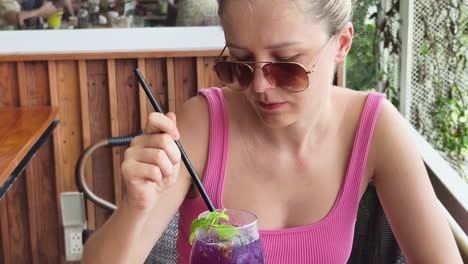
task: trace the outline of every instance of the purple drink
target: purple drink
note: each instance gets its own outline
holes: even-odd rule
[[[191,259],[191,264],[209,264],[213,263],[228,264],[263,264],[264,260],[263,251],[261,243],[258,239],[247,244],[242,244],[236,245],[235,243],[227,242],[215,242],[216,239],[213,239],[213,242],[207,242],[199,240],[195,242],[192,250]]]
[[[233,225],[236,233],[226,236],[226,231],[219,227],[201,228],[197,230],[191,251],[190,262],[192,264],[264,264],[264,254],[256,223],[256,216],[249,212],[240,210],[227,210],[226,213],[229,217],[229,221],[226,221],[222,224]],[[207,213],[207,211],[199,216],[199,219],[204,217]]]

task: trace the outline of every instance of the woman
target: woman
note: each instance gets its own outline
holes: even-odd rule
[[[350,254],[358,202],[369,182],[373,181],[387,216],[401,247],[410,263],[462,263],[447,223],[441,212],[421,159],[397,110],[379,94],[369,94],[333,86],[332,81],[336,64],[344,60],[352,44],[353,28],[350,19],[352,9],[350,0],[297,0],[293,1],[267,0],[221,0],[219,12],[231,58],[229,63],[220,62],[216,67],[218,75],[229,87],[210,89],[188,101],[177,115],[170,113],[165,116],[154,112],[149,117],[145,135],[134,139],[121,167],[127,191],[123,204],[102,228],[86,243],[84,263],[139,263],[143,261],[167,224],[180,207],[180,220],[178,248],[179,263],[187,263],[189,255],[188,235],[190,222],[205,208],[199,194],[195,199],[190,191],[191,181],[185,168],[180,166],[180,154],[173,141],[180,138],[216,207],[245,209],[256,214],[267,263],[345,263]]]

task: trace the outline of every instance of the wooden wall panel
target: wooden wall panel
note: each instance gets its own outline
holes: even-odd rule
[[[196,66],[196,58],[175,58],[174,61],[174,72],[175,94],[175,111],[177,112],[184,102],[195,95],[197,91]]]
[[[19,78],[24,78],[27,98],[26,99],[27,105],[50,105],[49,80],[47,62],[26,62],[25,65],[25,76],[23,77],[19,76]]]
[[[64,139],[61,132],[58,127],[54,130],[52,138],[53,142],[53,151],[54,157],[53,161],[54,165],[55,178],[56,182],[55,187],[56,200],[57,208],[61,208],[60,205],[60,195],[62,191],[63,193],[64,179],[59,175],[63,175],[63,166],[61,162],[63,160],[62,153],[61,144]],[[47,63],[49,79],[49,84],[50,102],[51,106],[56,107],[58,110],[60,105],[59,99],[57,65],[57,61],[48,61]],[[60,263],[65,263],[64,248],[63,234],[63,230],[61,227],[59,230],[60,237],[59,244],[59,252],[61,252]],[[60,211],[56,217],[60,220],[57,222],[63,223]],[[58,119],[62,121],[61,118],[60,112],[58,112]]]
[[[109,94],[108,90],[107,69],[106,61],[102,60],[87,61],[88,91],[89,108],[88,110],[90,119],[91,143],[94,144],[103,139],[109,137],[111,133],[110,129]],[[93,186],[97,195],[111,202],[114,202],[113,173],[112,169],[112,154],[111,149],[105,148],[96,151],[92,157],[92,164]],[[112,213],[97,206],[95,210],[96,223],[96,227],[101,227]]]
[[[175,112],[176,110],[175,86],[175,59],[173,58],[167,58],[166,61],[166,67],[167,83],[167,87],[168,107],[168,111]]]
[[[63,240],[61,234],[61,224],[58,217],[60,212],[57,207],[54,164],[50,162],[54,158],[52,140],[50,137],[43,145],[29,165],[27,170],[28,188],[28,195],[30,202],[29,210],[34,213],[34,217],[35,223],[30,223],[31,229],[31,233],[35,232],[35,236],[31,235],[31,244],[33,245],[33,239],[36,239],[35,245],[37,252],[33,252],[37,262],[34,263],[60,263],[60,257],[63,252],[59,250],[64,246],[60,244]]]
[[[116,86],[118,127],[119,127],[117,136],[126,136],[141,130],[139,99],[139,86],[134,71],[137,67],[138,63],[137,60],[116,60],[115,65]],[[118,149],[120,159],[119,166],[114,166],[115,173],[114,182],[115,189],[122,190],[122,195],[125,193],[122,184],[120,170],[120,165],[123,160],[123,152],[126,147],[114,148],[114,149]]]
[[[32,263],[31,248],[29,239],[30,235],[29,224],[28,209],[28,204],[25,189],[26,191],[26,178],[24,172],[16,181],[6,195],[5,199],[8,206],[7,215],[8,219],[9,245],[9,259],[10,263]]]
[[[134,72],[137,66],[137,60],[116,60],[116,80],[118,113],[119,123],[119,130],[120,136],[125,136],[134,133],[140,129],[139,104],[139,87]]]
[[[60,142],[61,160],[56,160],[56,166],[60,162],[61,172],[57,177],[63,178],[61,189],[62,192],[69,191],[77,191],[74,176],[74,172],[77,160],[82,151],[82,137],[80,97],[78,75],[78,63],[74,61],[58,61],[56,67],[56,78],[58,97],[59,114],[61,122],[56,131],[61,134],[62,141]]]
[[[17,74],[16,63],[12,62],[0,62],[0,106],[14,106],[19,105],[19,89],[17,89],[18,83]]]
[[[19,89],[17,89],[18,83],[16,63],[12,62],[2,62],[0,65],[0,106],[19,106]],[[1,234],[0,245],[0,263],[12,263],[10,255],[11,251],[11,247],[19,247],[15,244],[11,245],[10,241],[11,237],[10,233],[8,211],[8,205],[6,196],[0,200],[0,230]],[[1,125],[1,119],[0,122]]]
[[[87,64],[85,60],[79,60],[78,63],[79,85],[80,89],[81,113],[82,131],[82,141],[84,150],[92,145],[91,138],[90,110],[89,103],[88,80],[88,75]],[[87,223],[89,229],[95,229],[95,208],[94,204],[90,201],[86,199],[85,203]],[[88,187],[92,191],[94,191],[94,182],[92,170],[92,159],[87,159],[84,170],[84,178]]]
[[[30,238],[32,251],[33,263],[59,263],[60,259],[59,244],[60,238],[60,224],[57,216],[59,212],[57,207],[55,189],[55,176],[53,164],[49,162],[53,157],[53,149],[52,140],[48,139],[41,148],[26,168],[27,190],[30,224]],[[24,64],[24,76],[19,76],[19,79],[23,79],[25,92],[20,93],[21,97],[26,96],[25,98],[20,98],[21,104],[29,106],[40,105],[50,105],[50,100],[47,62],[28,62]]]
[[[218,87],[222,87],[223,85],[219,80],[213,70],[213,66],[215,65],[216,57],[198,57],[197,60],[197,77],[198,89],[202,89],[211,87],[215,86]]]
[[[77,160],[83,149],[82,136],[81,109],[79,82],[78,61],[57,61],[55,62],[49,62],[49,78],[51,93],[51,104],[56,105],[59,110],[60,125],[56,129],[54,133],[54,151],[56,174],[57,203],[60,207],[60,193],[63,192],[77,191],[74,177],[74,173]],[[60,227],[61,247],[60,251],[64,253],[63,241],[63,229]],[[60,226],[62,223],[61,214],[58,215]],[[62,262],[64,257],[62,253]]]
[[[109,102],[110,116],[111,136],[116,137],[120,135],[119,127],[118,108],[117,90],[116,71],[115,60],[111,59],[107,60],[108,82]],[[121,148],[112,148],[113,166],[113,179],[115,202],[118,207],[120,202],[122,197],[123,187],[122,187],[120,171],[121,157]]]
[[[141,123],[140,129],[143,131],[146,125],[146,118],[148,115],[147,100],[148,102],[147,96],[144,90],[143,89],[142,85],[139,84],[138,87],[139,100],[140,118],[140,125]],[[140,58],[138,59],[138,63],[137,65],[139,70],[146,80],[147,81],[148,81],[146,77],[146,63],[144,58]],[[148,82],[149,87],[151,88],[151,86]]]
[[[139,128],[139,97],[138,84],[134,72],[137,66],[137,60],[117,60],[115,68],[116,72],[117,103],[118,107],[119,128],[120,136],[122,136],[136,132]]]
[[[166,63],[166,59],[146,59],[146,78],[148,82],[152,89],[153,93],[161,106],[166,113],[168,110],[168,92]],[[154,110],[148,99],[146,101],[146,105],[148,114],[155,111]]]
[[[0,246],[0,263],[11,263],[9,255],[10,250],[10,246],[9,239],[10,238],[8,226],[8,219],[7,206],[6,199],[4,198],[0,200],[0,229],[1,233]]]
[[[336,78],[337,85],[342,87],[346,87],[346,73],[345,69],[346,65],[344,60],[343,62],[339,63],[337,67]]]

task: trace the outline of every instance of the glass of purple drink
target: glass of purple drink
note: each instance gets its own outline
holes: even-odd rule
[[[226,218],[219,220],[218,224],[213,224],[206,225],[197,229],[193,241],[190,258],[190,264],[197,264],[265,264],[263,248],[259,238],[259,234],[257,226],[257,219],[255,215],[247,211],[231,209],[222,211],[229,217],[227,221]],[[203,212],[197,219],[205,218],[209,212]]]

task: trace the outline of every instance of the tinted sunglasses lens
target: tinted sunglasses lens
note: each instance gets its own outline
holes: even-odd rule
[[[272,84],[278,87],[289,91],[296,92],[302,91],[306,89],[309,84],[308,75],[305,69],[301,65],[293,63],[272,63],[270,64],[266,64],[263,69],[266,77]]]
[[[251,82],[253,77],[252,70],[246,65],[241,63],[229,62],[219,62],[213,67],[218,77],[224,84],[233,89],[238,90],[242,90],[247,88]]]

